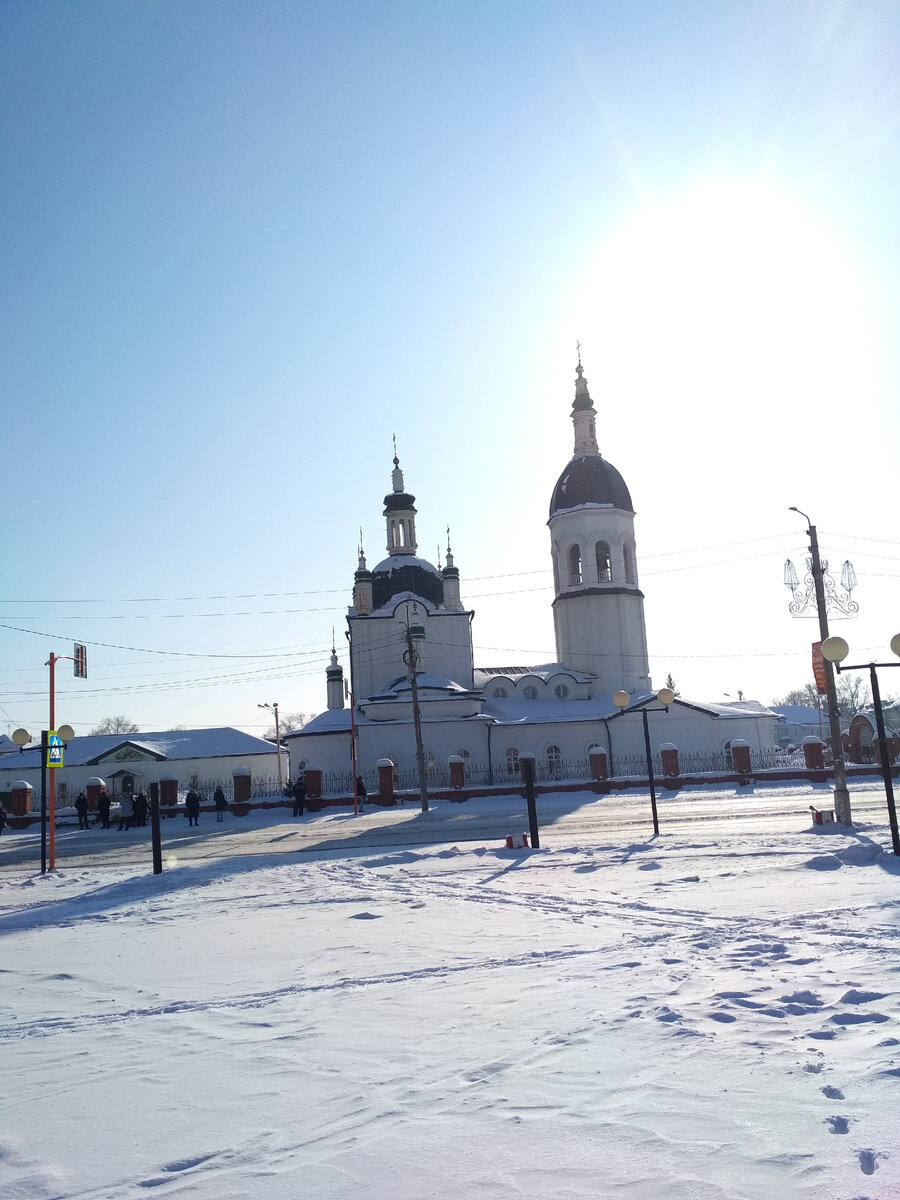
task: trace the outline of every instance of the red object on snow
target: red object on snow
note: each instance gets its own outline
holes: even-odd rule
[[[507,835],[506,840],[506,844],[507,848],[529,848],[528,836],[525,832],[520,835]]]

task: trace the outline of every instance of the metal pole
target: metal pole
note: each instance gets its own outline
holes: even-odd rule
[[[833,663],[823,658],[833,765],[835,812],[838,821],[846,825],[852,825],[851,805],[846,780],[840,724],[840,715],[838,706]],[[821,642],[829,637],[826,601],[816,528],[807,517],[812,573],[814,584]]]
[[[525,786],[530,830],[531,847],[535,849],[540,848],[539,832],[535,799],[535,782],[534,778],[535,762],[532,757],[522,757],[521,763]]]
[[[421,717],[419,703],[416,673],[418,664],[418,657],[407,612],[407,621],[405,633],[407,648],[404,658],[409,668],[412,698],[417,770],[420,795],[421,811],[428,811],[429,806],[428,801],[424,751],[421,727]]]
[[[153,869],[154,875],[162,872],[161,837],[159,799],[159,782],[150,782],[150,805]]]
[[[869,667],[879,746],[879,754],[884,782],[894,855],[900,856],[900,833],[898,827],[888,746],[884,722],[882,705],[875,664],[871,663]]]
[[[648,716],[646,709],[641,709],[642,713],[645,747],[651,802],[653,824],[655,837],[659,835],[659,828],[651,748],[650,744]]]
[[[273,706],[275,718],[277,759],[279,788],[279,792],[282,797],[284,793],[283,774],[283,767],[281,754],[280,735],[280,728],[278,706],[278,702],[273,702]]]
[[[55,868],[55,782],[56,774],[55,769],[50,771],[49,786],[49,868],[52,872]],[[51,652],[48,662],[49,670],[49,730],[55,730],[55,668],[56,656]]]
[[[41,874],[46,873],[47,869],[47,768],[48,730],[42,730],[41,735]]]

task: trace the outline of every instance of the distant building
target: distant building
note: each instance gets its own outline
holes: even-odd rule
[[[231,784],[235,769],[249,769],[252,778],[277,780],[278,774],[278,755],[274,744],[232,728],[220,728],[150,733],[89,735],[75,738],[64,748],[64,766],[54,769],[57,804],[63,806],[87,786],[88,780],[98,778],[104,782],[110,795],[147,791],[151,783],[167,778],[176,780],[180,791],[193,787],[214,788],[217,783]],[[37,747],[0,757],[0,794],[9,790],[12,783],[21,780],[31,784],[36,798],[40,795],[41,773],[41,749]]]
[[[409,661],[414,658],[421,728],[429,775],[437,775],[452,754],[463,758],[469,777],[492,783],[519,777],[518,758],[524,751],[536,755],[539,773],[558,774],[566,763],[586,765],[591,746],[602,744],[613,764],[644,753],[642,721],[634,715],[644,706],[659,707],[652,689],[630,493],[620,473],[600,453],[596,435],[596,414],[579,359],[572,410],[574,453],[553,488],[548,519],[554,585],[553,616],[558,661],[531,666],[475,668],[472,639],[473,612],[462,603],[460,575],[449,545],[443,568],[418,557],[414,496],[407,492],[398,458],[393,458],[392,489],[384,498],[387,556],[370,570],[361,547],[347,620],[350,646],[350,681],[346,681],[334,650],[326,674],[327,710],[303,727],[286,734],[293,774],[313,763],[328,773],[350,773],[352,726],[356,730],[359,768],[372,779],[378,759],[389,759],[404,773],[415,765],[414,707]],[[717,756],[727,763],[731,742],[743,738],[755,752],[775,752],[777,715],[758,702],[706,703],[678,698],[667,712],[650,717],[653,750],[671,742],[684,754]],[[624,714],[612,700],[621,688],[631,695]],[[354,709],[345,708],[345,682],[349,682]]]

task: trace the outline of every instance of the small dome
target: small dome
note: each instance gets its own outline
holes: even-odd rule
[[[574,457],[565,467],[553,491],[550,507],[550,516],[585,505],[609,505],[623,511],[633,513],[632,501],[627,486],[618,470],[596,453]]]
[[[439,607],[443,602],[443,587],[440,573],[436,567],[424,560],[411,555],[394,555],[384,560],[376,566],[372,574],[374,609],[382,608],[393,596],[409,591]]]

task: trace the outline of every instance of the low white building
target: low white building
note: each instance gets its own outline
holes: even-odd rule
[[[653,754],[663,744],[672,745],[699,770],[729,765],[732,742],[748,742],[752,755],[775,755],[777,715],[757,702],[709,703],[676,699],[665,713],[652,689],[630,493],[620,473],[600,454],[596,437],[596,415],[579,360],[573,406],[574,454],[553,488],[549,517],[554,588],[553,614],[558,662],[536,666],[474,668],[471,612],[462,605],[459,573],[448,545],[442,569],[417,556],[414,497],[407,491],[395,456],[391,491],[384,498],[387,557],[370,571],[361,547],[348,621],[352,707],[346,709],[344,674],[334,651],[326,673],[328,709],[304,727],[287,734],[293,776],[311,764],[338,779],[351,771],[351,733],[355,730],[357,765],[371,787],[379,760],[390,759],[407,782],[413,776],[416,759],[415,710],[417,706],[429,778],[442,782],[450,756],[463,758],[467,782],[490,784],[519,778],[518,757],[526,752],[535,756],[539,778],[586,775],[590,748],[599,745],[607,752],[611,775],[629,774],[645,750],[641,708],[647,708]],[[623,712],[612,699],[622,689],[631,697]],[[415,663],[416,705],[409,663]]]
[[[109,794],[147,792],[150,784],[165,779],[176,780],[180,792],[192,787],[211,792],[219,784],[230,789],[235,770],[250,772],[251,780],[272,782],[276,791],[278,775],[278,755],[274,744],[232,728],[181,730],[151,733],[87,735],[75,738],[64,747],[64,766],[54,769],[56,802],[59,807],[69,805],[80,791],[85,790],[89,780],[100,778],[105,784]],[[20,779],[33,787],[32,806],[39,804],[41,781],[41,747],[31,747],[22,752],[0,756],[0,794],[7,792]],[[288,772],[287,755],[282,751],[282,769],[285,780]]]

